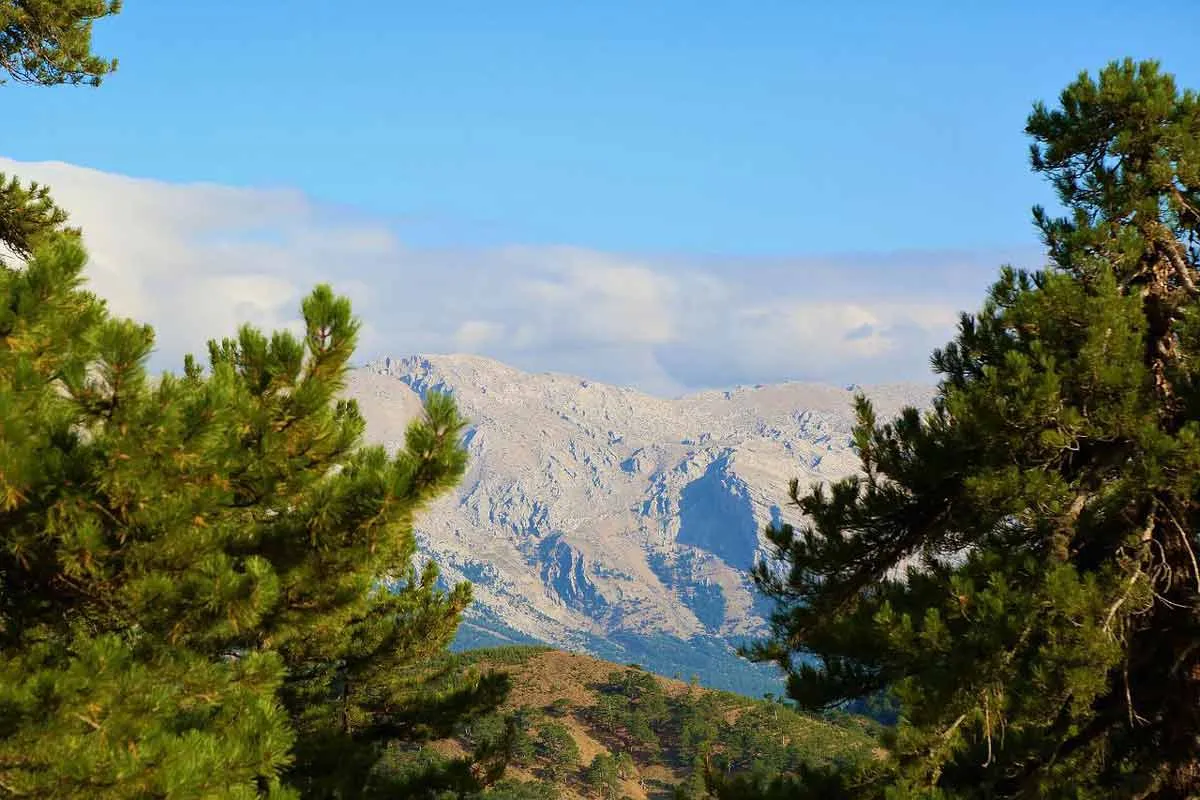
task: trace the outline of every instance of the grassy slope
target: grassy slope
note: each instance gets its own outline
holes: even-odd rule
[[[705,685],[758,697],[768,692],[780,694],[784,687],[783,679],[773,665],[754,664],[739,657],[730,647],[730,642],[711,636],[699,636],[686,640],[662,634],[648,636],[619,633],[606,637],[588,636],[587,649],[603,660],[621,663],[636,662],[661,675],[699,676]],[[477,605],[461,624],[451,650],[457,652],[511,645],[545,645],[505,624],[492,612]]]
[[[597,753],[607,752],[613,755],[628,747],[597,721],[593,710],[612,673],[630,668],[586,656],[539,647],[504,647],[460,653],[454,658],[461,663],[485,670],[492,667],[509,673],[513,686],[503,711],[527,710],[531,730],[548,721],[565,725],[579,746],[580,766],[558,783],[558,795],[563,798],[591,798],[583,780],[584,770]],[[877,745],[866,723],[855,718],[836,722],[798,714],[782,706],[729,693],[692,687],[681,681],[653,676],[674,710],[704,694],[715,698],[726,722],[733,724],[741,714],[757,712],[772,735],[804,752],[806,760],[818,763],[838,758],[867,757]],[[653,757],[631,750],[642,780],[623,780],[622,792],[635,800],[670,798],[672,788],[686,778],[689,766],[679,754],[679,726],[666,722],[654,727],[662,744],[661,756]],[[543,759],[536,759],[523,766],[510,766],[505,777],[526,780],[545,779]],[[447,755],[466,755],[471,748],[465,739],[439,742],[436,748]]]

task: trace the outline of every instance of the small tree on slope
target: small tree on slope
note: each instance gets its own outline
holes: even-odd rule
[[[1200,570],[1196,532],[1200,524],[1200,334],[1200,102],[1152,64],[1126,61],[1070,84],[1053,111],[1039,104],[1028,120],[1033,167],[1050,178],[1068,214],[1061,220],[1034,209],[1051,265],[1033,274],[1005,269],[978,315],[963,317],[957,339],[932,357],[942,380],[931,412],[909,411],[882,425],[862,398],[855,439],[864,475],[791,496],[811,524],[768,530],[777,557],[756,567],[755,581],[776,602],[772,637],[752,652],[789,668],[789,694],[806,708],[822,708],[889,690],[900,700],[901,718],[886,743],[890,755],[877,766],[820,779],[822,796],[831,796],[832,783],[853,798],[973,797],[1176,798],[1200,796]]]
[[[303,303],[305,335],[264,334],[245,326],[236,339],[211,344],[208,373],[189,358],[184,373],[150,381],[143,365],[154,341],[150,329],[108,316],[102,303],[80,287],[85,254],[73,237],[60,237],[21,268],[0,269],[0,794],[66,798],[199,797],[366,796],[379,743],[445,728],[455,713],[488,703],[499,685],[492,679],[426,696],[418,666],[448,643],[470,594],[465,584],[446,594],[435,587],[436,568],[414,571],[413,515],[424,503],[453,486],[465,466],[461,420],[447,397],[432,396],[397,456],[359,445],[364,423],[354,403],[337,399],[358,330],[347,301],[321,286]]]

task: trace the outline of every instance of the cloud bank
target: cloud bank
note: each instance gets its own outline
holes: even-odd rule
[[[243,321],[267,328],[296,327],[301,298],[319,281],[350,297],[364,325],[358,360],[413,353],[477,353],[529,370],[568,372],[668,396],[695,389],[790,380],[863,383],[929,379],[928,354],[952,336],[959,310],[974,310],[1001,263],[1035,267],[1041,255],[1034,246],[963,253],[932,252],[783,258],[630,255],[565,246],[514,246],[479,248],[417,247],[406,244],[386,221],[324,206],[299,192],[137,179],[62,163],[22,163],[0,158],[0,170],[46,184],[83,232],[90,254],[90,283],[116,313],[153,324],[157,332],[156,369],[177,369],[185,352],[203,353],[206,340],[232,334]]]

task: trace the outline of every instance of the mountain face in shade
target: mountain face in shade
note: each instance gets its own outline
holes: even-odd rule
[[[763,631],[765,608],[755,594],[746,572],[765,551],[761,530],[771,520],[797,521],[786,504],[788,480],[798,477],[802,483],[836,480],[859,468],[851,443],[854,388],[792,383],[699,393],[670,400],[564,375],[527,373],[479,356],[415,356],[385,359],[352,371],[346,393],[357,399],[367,421],[367,440],[396,447],[428,391],[450,391],[471,425],[466,436],[470,459],[467,475],[456,492],[435,502],[417,521],[417,534],[424,552],[438,561],[448,582],[466,579],[474,584],[476,601],[459,636],[463,644],[539,641],[617,661],[638,663],[665,674],[697,675],[707,684],[756,694],[778,689],[775,673],[738,660],[731,646]],[[908,405],[926,406],[932,396],[931,386],[904,385],[865,388],[883,418]]]

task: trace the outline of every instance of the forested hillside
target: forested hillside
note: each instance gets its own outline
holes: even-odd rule
[[[756,700],[654,675],[635,665],[619,665],[585,656],[541,647],[507,647],[473,651],[444,659],[438,666],[448,672],[495,669],[507,673],[513,689],[503,704],[493,712],[460,725],[452,737],[391,751],[384,769],[425,775],[431,763],[445,767],[463,759],[478,771],[500,749],[507,759],[503,777],[482,798],[675,798],[698,800],[707,796],[703,786],[707,768],[724,774],[762,777],[878,758],[877,725],[862,717],[840,714],[817,716],[799,714],[776,700]]]

